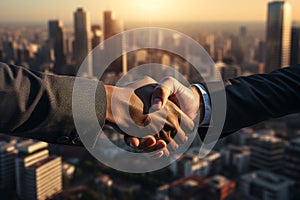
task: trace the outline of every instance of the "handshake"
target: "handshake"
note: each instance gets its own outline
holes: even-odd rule
[[[187,87],[183,85],[175,79],[171,77],[165,77],[158,83],[153,79],[149,77],[144,77],[143,79],[129,84],[123,87],[112,86],[108,85],[105,86],[107,102],[106,120],[106,124],[112,125],[119,133],[124,134],[126,144],[137,150],[144,152],[151,152],[154,158],[158,158],[163,156],[169,156],[170,152],[179,148],[179,145],[184,143],[188,140],[189,134],[193,132],[198,125],[204,118],[204,109],[203,98],[199,89],[195,86]]]

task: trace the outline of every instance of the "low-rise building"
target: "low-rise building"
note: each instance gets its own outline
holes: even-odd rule
[[[222,166],[221,159],[221,154],[217,152],[213,151],[212,151],[204,158],[199,158],[199,149],[201,149],[196,147],[191,149],[178,160],[177,161],[172,163],[170,168],[174,175],[181,177],[185,177],[190,176],[196,174],[203,176],[208,176],[214,174],[216,174],[220,172]]]
[[[250,164],[250,158],[251,154],[250,149],[248,146],[239,146],[229,145],[227,146],[221,150],[221,154],[222,156],[223,162],[226,168],[231,172],[238,174],[244,173],[248,171]]]
[[[242,175],[240,183],[240,187],[246,199],[253,200],[284,200],[291,199],[290,192],[290,190],[294,183],[293,181],[283,176],[278,175],[268,171],[259,170],[248,174]]]

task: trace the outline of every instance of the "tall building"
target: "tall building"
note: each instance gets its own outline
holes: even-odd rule
[[[299,185],[300,187],[300,167],[299,169],[300,163],[300,156],[299,158],[300,152],[300,138],[296,138],[298,139],[293,139],[286,148],[284,159],[284,174],[290,178],[294,180],[298,187]]]
[[[220,73],[222,78],[224,81],[229,79],[237,77],[241,75],[241,69],[239,65],[235,64],[234,63],[233,59],[229,58],[224,58],[223,61],[218,62],[217,61],[216,66]]]
[[[121,37],[119,37],[114,39],[114,44],[113,46],[105,47],[105,51],[112,55],[114,55],[121,50],[122,55],[121,57],[116,59],[110,66],[110,70],[108,71],[112,71],[116,73],[123,73],[123,74],[127,73],[127,54],[124,53],[124,46],[126,43],[125,38]],[[103,15],[104,33],[104,40],[105,40],[111,37],[124,31],[124,27],[123,20],[119,19],[116,18],[114,12],[112,11],[104,11]]]
[[[104,11],[103,17],[104,21],[104,40],[108,39],[109,37],[113,36],[113,26],[112,24],[115,17],[114,18],[114,13],[111,11]]]
[[[243,175],[241,178],[240,184],[239,185],[245,198],[241,198],[243,199],[260,200],[284,200],[291,199],[290,190],[293,185],[293,181],[283,176],[278,175],[267,171],[255,171],[255,172]]]
[[[100,26],[98,25],[92,25],[91,29],[92,33],[92,49],[93,49],[99,45],[102,41],[103,37],[103,34]]]
[[[285,149],[285,144],[283,140],[279,138],[277,138],[273,136],[266,135],[264,136],[259,136],[255,138],[254,138],[250,141],[251,157],[251,165],[256,168],[270,170],[278,170],[282,168],[283,166],[283,158]]]
[[[36,142],[32,140],[26,140],[21,142],[16,145],[16,149],[19,151],[18,156],[15,161],[16,179],[16,189],[18,197],[22,199],[45,199],[49,198],[62,190],[62,181],[61,162],[61,158],[57,157],[49,156],[48,144],[44,142]]]
[[[265,58],[265,42],[260,40],[260,42],[259,40],[256,46],[255,55],[255,60],[260,63],[264,63],[263,62]]]
[[[289,3],[285,1],[273,1],[268,4],[267,28],[266,37],[266,49],[265,68],[267,73],[280,68],[283,67],[289,66],[290,62],[290,55],[291,33],[291,7]]]
[[[246,39],[247,35],[247,27],[243,26],[241,26],[240,29],[239,35],[241,39]]]
[[[88,54],[91,50],[91,38],[90,27],[91,29],[90,22],[90,16],[88,12],[83,8],[78,8],[76,12],[74,14],[74,50],[73,49],[74,54],[74,58],[76,66],[79,67],[82,63]],[[92,76],[92,65],[91,60],[88,60],[87,72],[86,72],[88,76]]]
[[[25,192],[26,199],[47,199],[51,198],[55,194],[61,192],[62,188],[62,172],[61,157],[48,156],[50,157],[28,166],[25,170],[25,179],[24,183],[26,184],[27,188]]]
[[[63,25],[61,20],[50,20],[48,23],[48,34],[50,46],[50,49],[54,51],[54,60],[55,58],[54,67],[54,72],[58,74],[62,74],[63,73],[63,69],[62,68],[65,63],[64,41],[64,34]]]
[[[231,35],[230,38],[231,42],[230,53],[230,57],[234,58],[235,63],[240,64],[242,64],[244,61],[244,57],[245,57],[242,46],[240,45],[243,43],[245,43],[245,41],[240,39],[241,38],[235,35]]]
[[[300,62],[300,49],[299,51],[300,45],[300,28],[298,27],[292,27],[291,45],[290,64],[290,65],[299,64]]]
[[[211,59],[215,59],[215,35],[211,34],[207,36],[206,39],[206,50],[210,55],[213,58]]]
[[[11,189],[14,187],[15,183],[15,168],[14,166],[16,154],[17,152],[15,148],[14,149],[14,145],[3,141],[1,141],[0,144],[0,189],[4,190],[5,189]]]

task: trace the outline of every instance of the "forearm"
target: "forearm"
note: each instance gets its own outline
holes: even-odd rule
[[[0,64],[0,75],[1,79],[0,86],[0,108],[1,112],[0,121],[0,132],[13,135],[37,139],[53,143],[59,143],[72,144],[77,136],[73,119],[72,106],[72,94],[75,77],[48,75],[37,73],[15,66],[9,66],[5,64]],[[100,82],[97,90],[98,100],[96,101],[97,113],[100,122],[100,126],[104,124],[106,108],[106,100],[104,86]],[[85,79],[84,82],[90,82],[94,80]]]
[[[269,119],[281,117],[286,115],[300,112],[300,66],[296,64],[296,66],[280,69],[269,74],[259,74],[246,77],[239,77],[228,80],[225,84],[225,92],[227,101],[226,104],[226,114],[224,126],[220,137],[224,137],[242,128],[250,126]],[[199,134],[202,140],[205,138],[208,127],[203,126],[199,128]],[[217,91],[210,95],[217,98],[221,93]],[[204,108],[211,105],[205,104],[203,110]],[[217,120],[212,119],[212,122],[216,122]],[[212,116],[212,118],[218,117],[220,116]],[[209,126],[214,126],[214,124],[210,124]]]
[[[237,130],[266,120],[300,112],[300,65],[291,67],[280,69],[269,74],[260,74],[247,77],[241,77],[229,80],[225,89],[227,98],[227,111],[226,118],[222,135],[223,137]]]

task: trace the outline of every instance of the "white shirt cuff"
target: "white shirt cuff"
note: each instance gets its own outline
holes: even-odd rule
[[[201,84],[191,84],[196,87],[197,87],[200,92],[202,96],[204,108],[204,110],[199,112],[204,112],[203,114],[204,116],[202,122],[201,121],[200,126],[203,125],[208,125],[210,123],[211,117],[211,105],[210,98],[208,94],[207,89]]]

